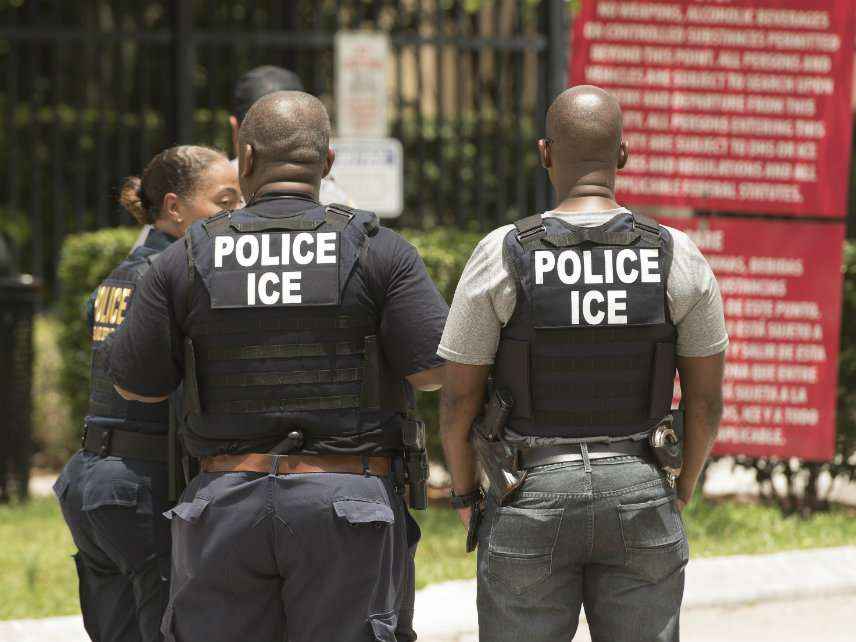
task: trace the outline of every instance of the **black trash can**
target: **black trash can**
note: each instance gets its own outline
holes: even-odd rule
[[[32,276],[17,274],[9,246],[0,235],[0,418],[0,497],[0,501],[7,501],[14,492],[23,500],[27,499],[31,462],[33,453],[32,418],[33,325],[39,287],[37,281]]]

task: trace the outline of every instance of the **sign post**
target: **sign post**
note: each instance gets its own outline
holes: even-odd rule
[[[389,218],[400,216],[403,209],[403,158],[402,145],[397,139],[387,138],[388,132],[387,110],[388,96],[389,36],[383,32],[337,32],[335,39],[337,138],[331,143],[336,153],[333,171],[335,180],[345,191],[356,206],[376,212],[379,216]]]

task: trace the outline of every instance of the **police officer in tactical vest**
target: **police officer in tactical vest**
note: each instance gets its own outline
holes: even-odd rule
[[[85,629],[93,641],[161,641],[160,624],[169,596],[170,523],[161,515],[171,504],[168,491],[168,439],[170,404],[165,400],[153,405],[125,400],[116,393],[106,369],[104,348],[135,302],[138,283],[159,257],[196,220],[203,219],[227,207],[235,207],[240,200],[237,174],[223,154],[210,148],[180,145],[160,152],[147,166],[141,178],[129,177],[122,186],[120,202],[139,223],[151,226],[142,245],[134,249],[97,288],[88,301],[89,330],[92,343],[90,398],[82,447],[66,465],[53,487],[79,552],[75,556],[79,578],[81,607]]]
[[[453,481],[452,503],[469,528],[468,547],[478,546],[478,601],[480,636],[482,640],[545,642],[572,639],[584,605],[593,640],[616,642],[678,641],[678,619],[689,547],[680,512],[692,494],[717,430],[721,412],[721,385],[726,337],[720,293],[708,265],[688,236],[619,206],[614,197],[615,175],[628,161],[617,101],[597,87],[581,86],[562,92],[547,112],[547,137],[539,142],[540,156],[558,196],[557,210],[531,216],[490,233],[476,248],[457,287],[438,353],[447,359],[441,418],[444,446]],[[680,375],[684,410],[671,410],[676,366]],[[485,500],[478,485],[477,459],[490,484]]]
[[[194,478],[170,515],[174,542],[171,598],[162,626],[168,640],[258,640],[321,641],[394,640],[408,578],[408,543],[415,526],[403,502],[407,485],[412,506],[424,504],[424,426],[412,417],[412,389],[438,389],[443,361],[435,353],[448,310],[414,248],[395,233],[380,226],[374,214],[341,206],[322,206],[317,202],[319,183],[334,161],[328,115],[319,100],[303,92],[277,92],[260,99],[249,111],[240,130],[240,181],[248,206],[192,226],[183,242],[170,248],[141,282],[139,300],[112,345],[109,363],[115,386],[126,397],[155,403],[184,382],[187,450],[201,459],[201,474]]]

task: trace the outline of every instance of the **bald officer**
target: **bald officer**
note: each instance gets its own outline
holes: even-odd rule
[[[248,206],[190,227],[184,242],[167,249],[140,285],[136,303],[113,344],[108,363],[118,391],[128,398],[146,401],[161,399],[183,382],[187,412],[185,442],[203,468],[170,514],[174,541],[171,596],[162,627],[168,640],[222,642],[241,640],[337,641],[394,640],[408,587],[408,530],[415,528],[403,502],[406,446],[413,446],[412,390],[439,388],[442,362],[435,352],[448,310],[414,248],[395,233],[380,226],[373,213],[318,204],[319,183],[334,162],[328,115],[319,100],[302,92],[274,92],[256,102],[247,115],[239,135],[240,184]]]
[[[547,137],[539,142],[540,156],[558,196],[557,210],[536,214],[490,233],[476,247],[459,282],[438,353],[448,360],[441,419],[444,445],[453,480],[453,502],[466,522],[480,505],[473,443],[492,482],[478,536],[478,600],[480,636],[483,640],[545,642],[572,639],[584,605],[593,639],[613,642],[678,641],[678,620],[689,548],[680,513],[690,498],[717,431],[721,413],[721,383],[727,338],[719,289],[706,261],[687,235],[620,207],[614,196],[615,176],[628,160],[618,103],[597,87],[581,86],[562,92],[547,112]],[[676,365],[680,376],[686,415],[670,409]],[[492,391],[485,416],[476,421],[479,438],[469,441],[471,425],[482,411],[489,375]],[[682,471],[680,459],[680,433],[684,433]]]

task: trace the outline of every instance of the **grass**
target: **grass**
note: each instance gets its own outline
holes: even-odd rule
[[[57,505],[53,498],[38,498],[25,505],[0,505],[0,597],[0,619],[35,618],[78,613],[77,581],[72,556],[74,547]],[[686,509],[685,518],[693,557],[767,553],[785,550],[856,544],[856,516],[851,509],[837,508],[804,520],[797,517],[783,518],[777,508],[730,502],[695,502]],[[420,589],[430,583],[475,577],[475,556],[464,553],[464,529],[451,509],[433,508],[425,512],[415,512],[423,533],[417,556],[417,585]]]
[[[52,497],[35,499],[24,505],[13,504],[0,506],[0,596],[0,619],[36,618],[77,613],[79,608],[76,571],[72,555],[75,550],[70,534],[62,518],[57,502]]]

